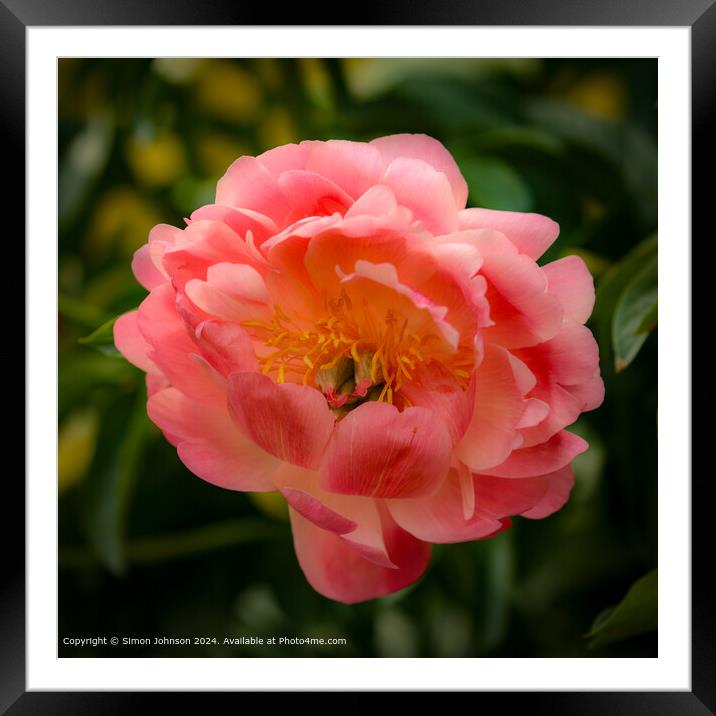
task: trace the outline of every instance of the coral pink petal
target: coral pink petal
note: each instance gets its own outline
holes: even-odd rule
[[[513,371],[508,351],[495,346],[487,346],[483,361],[476,371],[476,381],[474,407],[471,421],[461,441],[456,447],[455,454],[474,471],[479,471],[501,464],[510,454],[516,435],[516,429],[524,410],[524,401]]]
[[[378,150],[367,143],[340,140],[331,140],[324,142],[316,142],[311,145],[305,169],[324,177],[340,187],[353,199],[357,199],[372,186],[380,182],[383,167],[382,158]]]
[[[291,143],[276,147],[261,154],[257,157],[258,161],[275,177],[286,171],[304,169],[311,147],[316,142],[310,141],[305,141],[298,144]]]
[[[371,187],[359,198],[353,204],[345,214],[346,218],[351,218],[355,216],[367,215],[376,216],[384,216],[396,210],[398,205],[393,191],[387,186],[380,184]]]
[[[480,272],[488,279],[487,299],[490,305],[490,317],[495,324],[485,329],[485,339],[510,348],[534,345],[553,337],[559,330],[563,320],[564,311],[558,298],[548,292],[548,284],[546,276],[533,260],[517,253],[503,235],[495,232],[483,231],[474,233],[473,241],[484,257],[484,264]]]
[[[176,289],[182,289],[187,282],[192,279],[206,280],[209,267],[215,264],[227,262],[238,264],[247,264],[264,271],[269,267],[267,263],[258,253],[227,225],[218,221],[202,220],[193,222],[183,231],[182,241],[177,243],[173,249],[164,253],[163,264]]]
[[[401,157],[419,159],[430,165],[436,170],[445,174],[450,184],[455,203],[456,209],[464,209],[467,200],[468,192],[467,184],[451,154],[447,150],[441,142],[424,134],[396,134],[382,137],[372,140],[371,144],[379,149],[387,167],[395,159]]]
[[[367,261],[360,260],[356,262],[354,272],[342,277],[340,283],[349,297],[356,311],[360,311],[364,317],[371,315],[371,326],[382,326],[389,315],[397,316],[400,322],[406,322],[405,333],[423,336],[432,335],[440,339],[448,353],[454,352],[458,345],[459,333],[445,318],[449,308],[436,304],[426,296],[399,282],[396,267],[390,263],[374,264]],[[379,342],[379,335],[371,336],[366,334],[367,339]]]
[[[536,506],[545,495],[548,488],[548,479],[544,476],[530,477],[519,479],[503,478],[479,474],[475,474],[473,478],[475,487],[475,499],[480,511],[497,519],[520,514]]]
[[[413,537],[386,518],[385,533],[393,567],[379,566],[364,557],[341,537],[330,531],[318,527],[291,508],[290,515],[295,547],[299,563],[308,581],[314,589],[327,598],[350,604],[380,597],[397,591],[417,581],[426,569],[430,556],[430,545]]]
[[[134,275],[142,286],[149,291],[167,281],[167,276],[157,268],[150,253],[150,248],[149,244],[145,244],[135,251],[131,265]]]
[[[420,407],[412,407],[400,412],[392,405],[376,402],[367,402],[353,410],[338,423],[320,469],[320,484],[324,489],[342,494],[378,497],[415,497],[430,494],[437,490],[448,471],[452,442],[446,427],[431,410]]]
[[[583,325],[570,320],[565,320],[561,329],[553,338],[538,345],[522,350],[516,350],[515,355],[527,364],[530,369],[543,381],[550,380],[566,386],[579,384],[592,380],[599,366],[598,346],[591,331]]]
[[[581,324],[585,323],[591,314],[594,305],[595,297],[594,280],[582,258],[575,256],[568,256],[547,264],[542,267],[548,281],[549,293],[557,297],[564,308],[565,316]]]
[[[561,431],[544,443],[530,447],[514,450],[510,456],[502,463],[496,467],[483,471],[485,474],[508,478],[522,478],[554,472],[566,466],[579,454],[585,451],[588,447],[588,443],[580,437],[567,431]]]
[[[537,214],[473,208],[460,211],[458,215],[460,229],[491,229],[504,233],[515,246],[519,252],[535,260],[539,258],[555,240],[559,233],[559,225],[550,218]]]
[[[177,444],[179,456],[189,470],[208,482],[228,489],[244,491],[272,491],[276,489],[271,477],[280,466],[280,462],[256,446],[254,442],[243,436],[231,419],[224,404],[209,406],[195,402],[173,386],[157,392],[149,398],[147,408],[150,419]]]
[[[309,216],[330,215],[335,212],[344,213],[353,203],[353,199],[342,189],[338,185],[326,178],[317,174],[303,170],[291,170],[279,175],[279,185],[286,195],[293,212],[300,217]]]
[[[148,373],[159,373],[159,369],[148,356],[151,348],[139,330],[137,322],[138,311],[133,311],[120,316],[115,322],[113,328],[113,335],[116,348],[128,361],[140,369]]]
[[[402,235],[381,229],[382,219],[361,216],[355,218],[371,220],[366,227],[365,235],[349,236],[343,229],[345,222],[330,227],[315,236],[306,247],[304,264],[312,285],[331,296],[337,296],[340,292],[340,276],[352,273],[358,260],[369,260],[377,263],[388,262],[399,266],[406,256],[406,240]]]
[[[256,245],[260,246],[268,237],[273,235],[278,231],[278,227],[272,219],[264,215],[249,209],[225,206],[211,203],[196,210],[190,216],[190,223],[204,220],[215,221],[224,223],[243,239],[250,231]]]
[[[228,392],[229,406],[237,425],[263,449],[281,459],[306,468],[316,468],[319,464],[327,442],[332,433],[335,420],[322,394],[314,388],[287,383],[278,385],[266,376],[258,373],[235,373],[230,376]]]
[[[367,497],[341,495],[326,491],[319,486],[318,472],[285,464],[273,479],[280,490],[285,493],[290,504],[306,518],[312,521],[320,527],[339,533],[346,542],[366,559],[381,566],[392,568],[396,567],[389,556],[384,534],[384,521],[378,501]],[[299,491],[303,494],[300,504],[293,504],[291,500],[296,497],[292,491]]]
[[[270,296],[263,278],[253,267],[245,264],[217,263],[209,267],[207,273],[207,281],[192,279],[185,284],[184,290],[186,294],[196,306],[209,315],[219,318],[239,322],[247,320],[267,320],[273,312],[269,306]]]
[[[171,284],[165,284],[153,290],[140,306],[137,313],[137,325],[146,342],[152,347],[148,355],[174,386],[182,390],[186,395],[203,403],[225,400],[225,384],[219,373],[201,356],[199,348],[192,336],[192,332],[177,312],[175,294]]]
[[[565,466],[564,468],[543,477],[547,484],[547,488],[545,493],[541,500],[528,510],[522,512],[522,516],[532,519],[540,519],[550,515],[562,508],[567,501],[574,483],[574,472],[571,466]]]
[[[603,379],[597,370],[590,380],[578,385],[571,385],[565,386],[565,390],[569,392],[580,404],[583,411],[587,411],[596,409],[603,403],[605,395],[605,388]]]
[[[258,159],[248,156],[241,156],[233,163],[217,184],[216,197],[216,204],[250,209],[270,217],[277,225],[281,226],[290,210],[290,206],[284,193],[279,186],[277,178],[272,175]]]
[[[436,170],[427,163],[419,159],[398,158],[392,161],[386,170],[382,182],[390,187],[394,192],[398,203],[409,208],[420,222],[435,235],[446,234],[459,230],[455,202],[450,184],[445,174]]]
[[[470,423],[474,408],[475,384],[474,373],[466,391],[453,376],[434,362],[427,366],[412,372],[414,381],[406,382],[401,388],[401,394],[414,405],[428,408],[440,416],[447,428],[454,444],[459,442]]]
[[[202,356],[220,373],[225,377],[235,372],[248,372],[257,371],[259,367],[252,341],[242,327],[232,322],[213,320],[207,320],[198,324],[195,330],[196,341]]]
[[[346,518],[329,508],[310,494],[298,488],[286,487],[280,490],[282,494],[292,508],[304,517],[323,529],[342,535],[354,531],[357,526],[355,522]]]
[[[464,515],[462,491],[457,471],[453,470],[443,484],[439,492],[432,496],[420,499],[402,500],[388,500],[386,504],[392,516],[401,527],[419,539],[435,543],[453,543],[480,539],[493,535],[502,530],[503,525],[498,518],[480,512],[478,503],[478,511],[467,520]]]

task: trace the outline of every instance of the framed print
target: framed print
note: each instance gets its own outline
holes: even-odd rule
[[[26,554],[8,574],[3,705],[13,713],[102,708],[109,691],[479,691],[478,698],[526,699],[547,714],[647,708],[650,713],[702,713],[716,704],[708,673],[714,650],[712,616],[702,575],[708,571],[705,480],[691,477],[691,226],[692,169],[705,162],[713,86],[709,57],[716,12],[704,2],[665,8],[557,9],[446,10],[418,10],[413,19],[374,16],[375,25],[263,25],[258,16],[223,16],[216,7],[132,10],[108,5],[2,6],[7,155],[26,176],[27,374]],[[111,694],[126,710],[137,697]]]

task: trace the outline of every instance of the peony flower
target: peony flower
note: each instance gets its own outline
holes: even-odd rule
[[[310,584],[324,596],[350,604],[388,594],[414,583],[426,569],[432,544],[491,538],[511,525],[510,517],[543,518],[564,506],[575,479],[570,462],[588,446],[582,438],[564,429],[603,400],[597,345],[585,324],[594,304],[593,280],[581,259],[571,256],[540,266],[536,262],[558,235],[558,224],[543,215],[465,208],[468,188],[454,160],[442,144],[426,135],[381,136],[372,142],[311,141],[277,147],[257,157],[240,156],[218,182],[215,203],[195,210],[184,229],[158,224],[134,256],[133,273],[150,293],[136,311],[120,316],[114,327],[115,343],[126,358],[147,373],[148,413],[192,473],[222,488],[244,491],[279,491],[288,503],[297,558]]]

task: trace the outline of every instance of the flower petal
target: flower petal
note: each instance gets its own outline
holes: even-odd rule
[[[137,325],[146,342],[152,348],[147,355],[169,380],[175,386],[190,397],[203,403],[219,400],[224,401],[225,387],[223,379],[200,354],[200,350],[193,338],[193,333],[177,312],[176,295],[171,285],[167,283],[154,289],[140,305],[137,314]]]
[[[388,500],[386,503],[392,516],[401,527],[419,539],[435,543],[452,543],[476,540],[492,536],[503,530],[504,525],[499,519],[478,510],[469,519],[465,518],[462,493],[457,470],[452,470],[437,494],[419,499],[402,499]]]
[[[458,230],[458,224],[455,201],[450,184],[445,174],[438,171],[422,160],[399,157],[393,160],[385,171],[382,182],[390,187],[394,192],[398,203],[409,208],[417,220],[423,222],[424,226],[435,235],[447,234]]]
[[[280,462],[256,446],[254,442],[243,436],[231,419],[223,403],[209,406],[197,403],[173,386],[154,393],[148,400],[147,409],[150,418],[177,446],[179,456],[188,469],[206,481],[224,488],[243,491],[272,491],[276,489],[271,477],[280,466]]]
[[[594,305],[595,297],[594,281],[592,276],[583,260],[576,256],[568,256],[544,265],[542,269],[547,277],[549,289],[549,293],[557,297],[564,308],[565,316],[581,324],[585,323],[591,314]]]
[[[217,184],[216,197],[216,204],[250,209],[268,216],[280,226],[284,225],[284,220],[291,209],[284,193],[279,186],[277,178],[272,175],[257,158],[249,156],[241,156],[231,165]]]
[[[320,484],[324,489],[342,494],[382,497],[415,497],[435,492],[448,472],[452,443],[448,430],[432,411],[419,407],[412,407],[400,412],[392,405],[376,402],[367,402],[353,410],[338,423],[320,469]]]
[[[457,209],[464,209],[467,200],[468,192],[467,184],[451,154],[447,150],[441,142],[424,134],[397,134],[376,138],[370,144],[378,148],[387,166],[396,158],[401,157],[419,159],[429,164],[436,170],[445,174],[450,184],[455,203]]]
[[[516,434],[516,429],[524,410],[524,400],[512,367],[509,354],[505,349],[495,346],[487,345],[483,361],[476,370],[476,381],[472,419],[455,451],[455,455],[473,470],[478,471],[500,464],[507,458],[512,449]]]
[[[532,519],[540,519],[548,516],[562,508],[567,501],[572,488],[574,484],[574,472],[571,466],[567,466],[543,478],[547,483],[547,488],[545,493],[541,500],[534,506],[530,509],[522,513],[522,516]]]
[[[150,253],[150,248],[149,244],[145,244],[135,251],[132,260],[131,267],[135,277],[142,286],[149,291],[167,281],[167,277],[164,272],[160,271],[155,264]]]
[[[232,374],[229,379],[228,396],[231,413],[239,427],[262,448],[272,455],[293,464],[308,468],[317,468],[332,432],[335,420],[322,394],[313,388],[289,383],[277,384],[265,375],[247,372]]]
[[[508,478],[523,478],[555,472],[568,465],[579,454],[585,451],[588,447],[588,443],[582,438],[567,431],[561,431],[544,443],[530,447],[514,450],[510,456],[502,463],[494,468],[483,470],[484,474]]]
[[[396,567],[390,568],[382,567],[366,559],[342,538],[334,533],[318,527],[291,508],[290,515],[295,547],[299,563],[308,581],[316,591],[328,598],[350,604],[372,599],[395,592],[415,582],[421,576],[428,564],[430,555],[430,545],[414,538],[385,516],[384,530],[391,558]]]
[[[353,199],[338,185],[326,178],[316,173],[303,170],[291,170],[281,174],[278,181],[292,209],[292,214],[296,219],[308,216],[330,215],[336,212],[343,214],[353,203]]]
[[[357,199],[375,184],[380,183],[383,165],[381,156],[377,149],[366,143],[341,140],[329,140],[324,142],[316,142],[311,145],[305,169],[320,175],[342,188],[352,199]]]
[[[119,317],[115,322],[113,328],[114,343],[122,355],[131,363],[147,373],[160,373],[159,369],[148,356],[152,349],[139,330],[137,323],[138,311],[131,311]]]
[[[484,209],[480,208],[471,208],[458,212],[460,229],[492,229],[504,234],[512,242],[519,252],[535,260],[539,258],[555,240],[559,233],[559,225],[550,218],[537,214]]]

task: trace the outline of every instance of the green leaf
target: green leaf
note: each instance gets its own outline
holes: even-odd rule
[[[108,320],[87,336],[78,339],[79,344],[91,346],[105,355],[112,356],[119,356],[120,354],[114,344],[113,328],[117,317]]]
[[[128,562],[133,564],[161,562],[169,560],[180,559],[239,544],[283,539],[287,535],[285,530],[265,520],[246,518],[221,521],[181,532],[140,537],[127,541],[124,551]],[[70,569],[90,568],[97,565],[97,555],[84,549],[67,547],[60,550],[60,567]]]
[[[616,307],[612,324],[612,335],[615,357],[615,370],[619,372],[628,366],[634,359],[656,321],[658,273],[658,262],[655,254],[627,285],[622,292]]]
[[[612,350],[612,327],[614,315],[622,295],[632,280],[656,257],[658,244],[656,234],[641,242],[607,271],[597,287],[596,298],[593,318],[599,338],[601,351],[607,352]]]
[[[534,202],[530,188],[513,168],[504,161],[490,157],[474,157],[464,162],[461,169],[469,187],[470,205],[493,209],[517,211],[529,211],[533,208]]]
[[[87,537],[94,552],[104,566],[116,574],[122,574],[126,567],[126,525],[130,501],[142,457],[152,426],[147,416],[145,393],[139,390],[136,402],[127,418],[116,411],[105,414],[102,438],[99,442],[106,448],[94,464],[88,476],[86,513],[87,519]]]
[[[653,570],[633,584],[620,604],[613,608],[602,612],[596,619],[590,631],[585,637],[589,639],[588,648],[593,649],[615,642],[620,641],[656,630],[658,625],[658,570]]]

